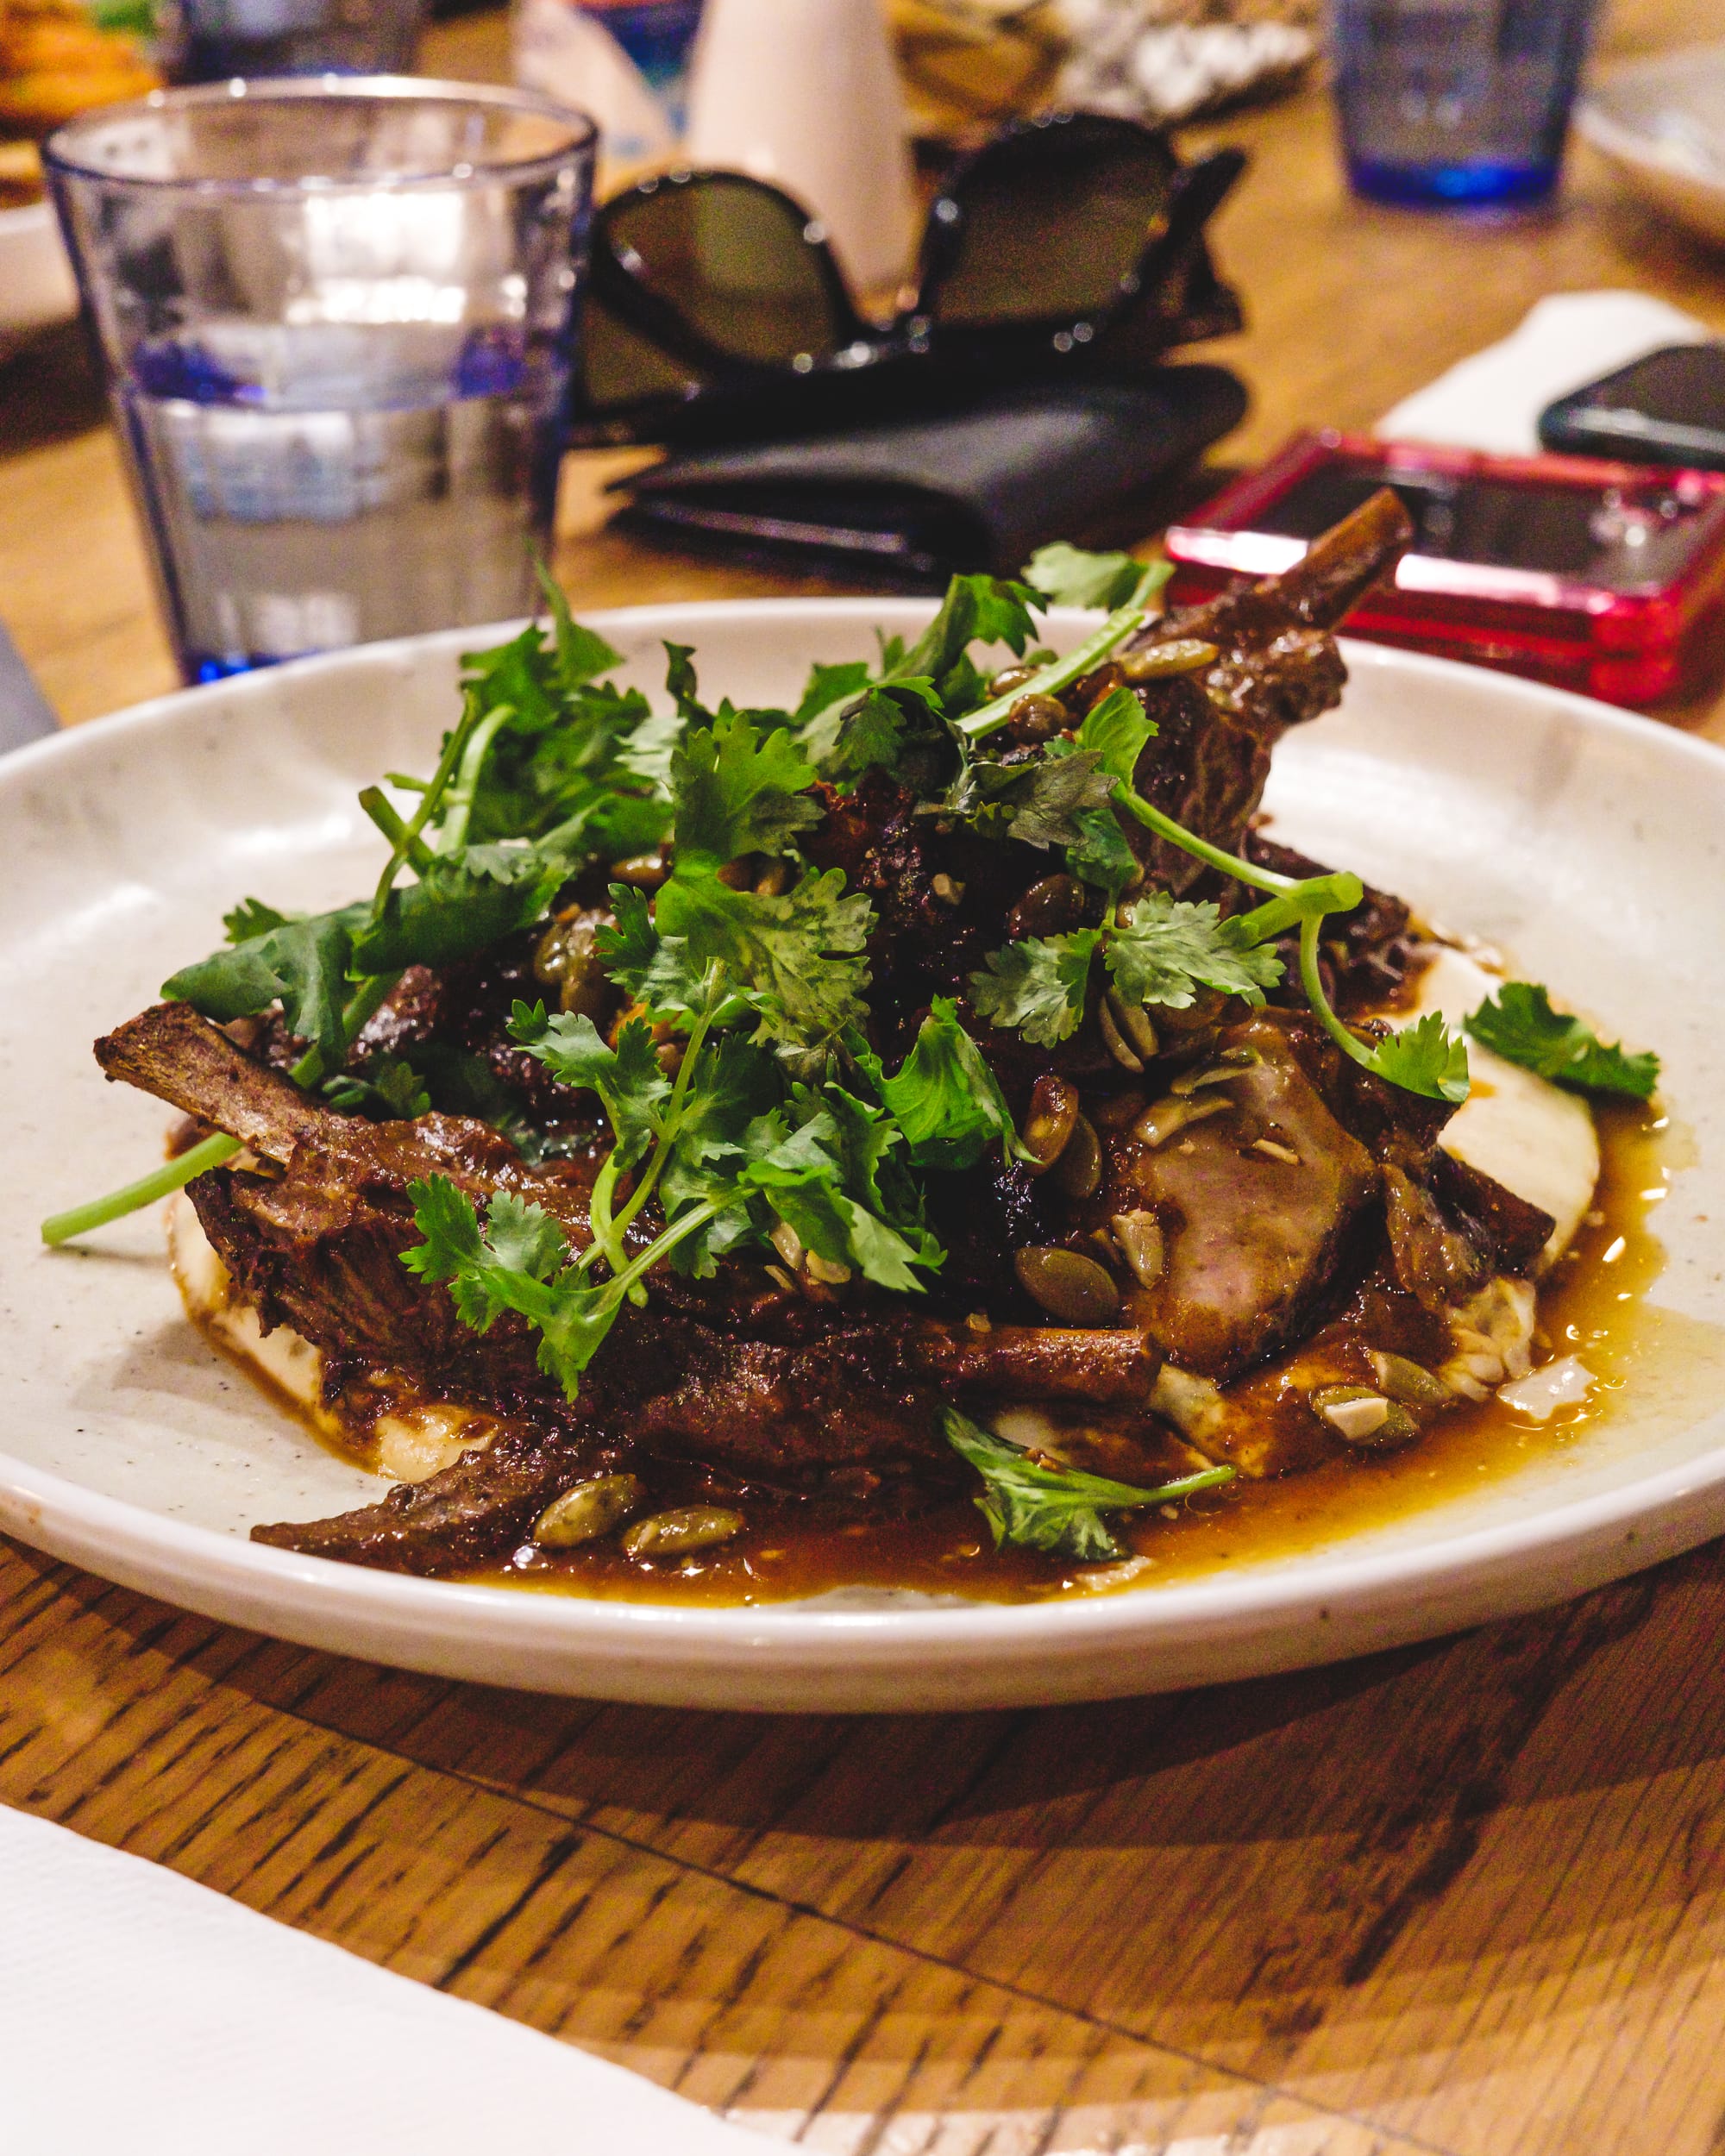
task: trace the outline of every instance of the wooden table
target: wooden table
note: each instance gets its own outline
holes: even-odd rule
[[[425,1680],[277,1645],[172,1611],[26,1551],[0,1545],[0,1798],[138,1852],[410,1975],[550,2030],[772,2133],[856,2156],[1029,2156],[1043,2150],[1196,2156],[1700,2156],[1725,2146],[1725,1555],[1716,1547],[1546,1615],[1309,1675],[1088,1709],[849,1721],[677,1714],[556,1702]],[[1653,289],[1725,329],[1725,269],[1639,217],[1584,155],[1556,221],[1493,229],[1433,223],[1351,205],[1336,181],[1321,105],[1313,95],[1217,131],[1254,148],[1257,176],[1223,219],[1220,251],[1252,298],[1253,327],[1234,354],[1258,401],[1229,454],[1260,454],[1302,421],[1364,423],[1456,356],[1507,330],[1541,292],[1610,283]],[[69,720],[172,686],[109,439],[82,380],[32,361],[0,398],[0,611]],[[558,568],[586,604],[796,587],[649,553],[605,534],[591,466],[567,486]],[[1640,0],[1612,18],[1607,46],[1625,50],[1716,31],[1713,0]],[[495,31],[465,27],[446,66],[494,66]],[[1725,713],[1691,716],[1725,739]]]

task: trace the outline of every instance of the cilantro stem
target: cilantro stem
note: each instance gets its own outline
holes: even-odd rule
[[[372,918],[373,924],[380,921],[390,889],[410,848],[421,839],[425,825],[440,805],[461,763],[467,747],[481,722],[477,699],[469,690],[460,720],[446,739],[437,765],[411,818],[405,823],[380,875],[373,900]]]
[[[726,1208],[721,1200],[708,1200],[701,1202],[668,1227],[618,1274],[609,1285],[620,1300],[648,1271],[668,1255],[675,1246],[705,1226]]]
[[[392,847],[391,876],[405,860],[422,874],[436,855],[422,837],[411,830],[377,786],[365,787],[358,796],[359,804]]]
[[[144,1176],[110,1194],[44,1219],[41,1225],[41,1241],[53,1248],[177,1192],[196,1176],[228,1161],[242,1150],[241,1142],[224,1132],[217,1132]]]
[[[475,727],[461,755],[456,775],[448,792],[448,807],[442,820],[441,834],[443,851],[451,851],[465,843],[468,820],[486,755],[498,732],[516,715],[513,705],[504,705],[492,711]]]
[[[1322,917],[1312,914],[1302,921],[1299,947],[1301,978],[1309,1003],[1327,1033],[1341,1050],[1363,1068],[1377,1070],[1373,1051],[1365,1047],[1336,1014],[1327,998],[1319,963],[1319,940]]]
[[[1299,881],[1254,865],[1210,843],[1188,830],[1123,783],[1118,785],[1113,799],[1138,822],[1188,854],[1251,887],[1289,897],[1302,887]]]
[[[969,739],[980,739],[1003,725],[1019,700],[1029,695],[1055,695],[1095,668],[1134,631],[1151,618],[1147,602],[1168,579],[1167,564],[1150,564],[1131,599],[1108,616],[1103,626],[1066,657],[1051,663],[1019,685],[957,722],[959,730]]]
[[[215,1132],[172,1160],[121,1188],[42,1220],[40,1231],[44,1244],[56,1247],[177,1192],[195,1177],[235,1157],[242,1149],[241,1141],[224,1132]],[[400,976],[393,974],[370,977],[361,984],[343,1011],[343,1031],[349,1047]],[[313,1045],[289,1072],[296,1085],[310,1088],[324,1075],[321,1050]]]

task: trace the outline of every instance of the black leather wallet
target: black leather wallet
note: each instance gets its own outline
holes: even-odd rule
[[[674,456],[613,484],[630,498],[618,521],[643,534],[873,580],[926,582],[963,570],[1014,571],[1046,540],[1092,534],[1123,501],[1183,467],[1240,421],[1248,398],[1237,377],[1217,366],[1186,365],[1153,370],[1131,384],[1091,383],[994,393],[961,410],[920,413],[819,437],[761,442]]]

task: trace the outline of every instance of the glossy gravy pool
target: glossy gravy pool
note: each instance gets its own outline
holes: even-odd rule
[[[513,1565],[474,1576],[490,1583],[605,1598],[738,1607],[867,1586],[1011,1602],[1112,1591],[1193,1577],[1239,1561],[1288,1556],[1457,1495],[1482,1479],[1511,1474],[1534,1457],[1575,1444],[1634,1380],[1643,1347],[1637,1338],[1636,1308],[1664,1260],[1650,1225],[1675,1163],[1667,1119],[1646,1110],[1608,1106],[1596,1111],[1603,1166],[1592,1210],[1540,1294],[1537,1357],[1577,1355],[1597,1379],[1587,1401],[1540,1422],[1496,1401],[1452,1409],[1405,1451],[1352,1456],[1277,1482],[1239,1482],[1148,1517],[1130,1514],[1112,1523],[1128,1558],[1105,1569],[992,1547],[987,1525],[971,1503],[957,1501],[908,1522],[817,1529],[789,1526],[784,1515],[751,1526],[732,1544],[680,1563],[636,1564],[604,1545],[558,1555],[530,1549]]]

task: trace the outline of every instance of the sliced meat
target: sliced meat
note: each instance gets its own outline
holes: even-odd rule
[[[1338,700],[1346,674],[1329,634],[1414,541],[1413,523],[1392,491],[1382,489],[1350,516],[1315,540],[1302,560],[1285,573],[1166,615],[1134,639],[1131,649],[1145,651],[1177,638],[1196,638],[1216,645],[1220,657],[1204,679],[1214,700],[1270,745],[1289,726],[1314,718]]]
[[[1161,617],[1132,641],[1127,654],[1147,654],[1172,641],[1194,638],[1217,646],[1219,658],[1202,675],[1147,683],[1138,692],[1158,733],[1146,746],[1134,775],[1138,790],[1154,805],[1216,845],[1238,852],[1261,799],[1273,748],[1283,731],[1335,705],[1346,684],[1346,667],[1330,633],[1361,595],[1395,562],[1414,537],[1412,525],[1396,496],[1385,489],[1314,543],[1303,561],[1286,573]],[[1176,893],[1220,892],[1214,874],[1131,819],[1121,818],[1129,841],[1151,879]]]
[[[1127,1295],[1127,1310],[1181,1365],[1213,1377],[1229,1376],[1310,1329],[1338,1273],[1352,1229],[1377,1191],[1378,1173],[1366,1149],[1341,1126],[1302,1068],[1281,1014],[1264,1011],[1218,1035],[1218,1052],[1248,1053],[1257,1059],[1227,1083],[1205,1090],[1208,1099],[1225,1103],[1157,1146],[1146,1144],[1131,1128],[1111,1138],[1103,1203],[1110,1213],[1148,1209],[1163,1222],[1167,1259],[1159,1281]]]
[[[528,1537],[538,1515],[556,1495],[585,1476],[609,1471],[613,1462],[593,1434],[555,1427],[523,1426],[502,1430],[488,1448],[469,1453],[426,1481],[394,1489],[380,1502],[321,1520],[255,1526],[252,1540],[301,1553],[427,1576],[473,1571],[499,1562]]]
[[[1001,1401],[1065,1401],[1103,1406],[1141,1407],[1146,1402],[1163,1360],[1159,1345],[1144,1331],[998,1326],[982,1332],[959,1326],[925,1324],[916,1328],[907,1344],[912,1366],[963,1391],[982,1392]]]
[[[1433,1313],[1458,1306],[1495,1274],[1526,1274],[1532,1270],[1555,1225],[1551,1216],[1439,1148],[1427,1160],[1405,1166],[1390,1162],[1383,1168],[1386,1222],[1394,1275],[1399,1285]]]
[[[181,1001],[157,1004],[95,1044],[96,1058],[110,1080],[128,1082],[215,1128],[227,1131],[264,1158],[285,1163],[299,1140],[313,1136],[331,1119],[286,1076],[244,1054],[224,1032]]]

